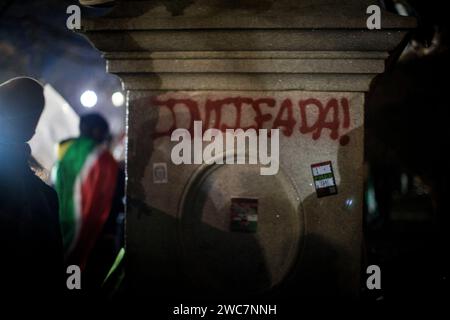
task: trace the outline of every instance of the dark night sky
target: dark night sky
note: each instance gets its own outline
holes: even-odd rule
[[[55,87],[78,113],[97,111],[107,116],[115,132],[122,127],[125,112],[124,108],[115,108],[111,102],[111,94],[122,89],[120,81],[116,76],[105,73],[105,63],[98,51],[81,35],[75,33],[66,28],[66,10],[69,5],[78,3],[77,1],[61,0],[0,0],[0,83],[12,77],[23,75],[32,76]],[[92,109],[86,109],[81,106],[79,97],[87,88],[96,91],[99,99],[97,106]],[[82,8],[83,17],[105,14],[105,10]]]

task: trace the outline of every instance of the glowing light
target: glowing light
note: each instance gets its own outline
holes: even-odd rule
[[[347,207],[351,207],[353,204],[353,199],[347,199],[345,203]]]
[[[81,104],[85,107],[88,108],[92,108],[96,105],[98,100],[97,95],[94,91],[88,90],[81,95],[80,100]]]
[[[119,107],[123,106],[125,102],[125,98],[124,95],[120,92],[115,92],[112,96],[112,102],[115,107]]]

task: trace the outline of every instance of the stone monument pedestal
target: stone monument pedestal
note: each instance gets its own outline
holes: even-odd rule
[[[248,1],[178,1],[171,5],[161,1],[121,1],[108,16],[84,22],[84,32],[97,48],[105,54],[108,71],[121,77],[128,96],[127,215],[126,221],[127,281],[130,292],[142,296],[170,296],[209,298],[248,296],[323,296],[356,297],[360,290],[362,235],[364,121],[364,97],[374,76],[385,71],[385,61],[400,44],[415,21],[382,11],[382,29],[370,31],[366,27],[366,9],[370,1]],[[171,141],[171,135],[178,128],[193,130],[195,121],[202,121],[202,129],[279,129],[279,172],[266,177],[260,174],[261,164],[174,164],[170,154],[178,142]],[[217,157],[226,157],[230,150],[226,149]],[[202,142],[200,152],[204,151],[208,144]]]

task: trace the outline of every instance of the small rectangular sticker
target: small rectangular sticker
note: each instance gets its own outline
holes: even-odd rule
[[[158,184],[166,184],[168,183],[167,164],[165,163],[154,163],[153,166],[153,183]]]
[[[325,162],[311,165],[312,173],[314,181],[316,191],[318,198],[337,194],[337,188],[331,161]]]
[[[258,199],[254,198],[231,198],[231,207],[230,211],[231,215],[230,230],[233,232],[241,232],[254,233],[257,231],[258,215]]]

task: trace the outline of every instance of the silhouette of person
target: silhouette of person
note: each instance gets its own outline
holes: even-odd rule
[[[1,245],[0,268],[0,292],[2,296],[7,296],[12,299],[18,296],[36,299],[52,296],[56,297],[63,284],[63,260],[62,241],[59,223],[58,208],[58,199],[55,191],[47,185],[34,174],[30,167],[31,150],[27,143],[33,136],[39,119],[44,108],[45,102],[42,85],[33,79],[25,77],[19,77],[0,85],[0,241]]]

